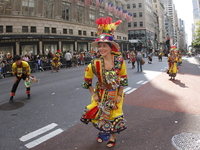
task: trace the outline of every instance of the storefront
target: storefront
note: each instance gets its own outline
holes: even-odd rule
[[[18,43],[20,44],[20,55],[25,56],[27,53],[30,57],[31,54],[35,55],[39,53],[39,42],[22,42]]]
[[[9,43],[1,43],[0,46],[0,59],[2,59],[3,57],[10,58],[8,57],[13,57],[16,53],[15,49],[16,50],[15,42],[11,42]]]

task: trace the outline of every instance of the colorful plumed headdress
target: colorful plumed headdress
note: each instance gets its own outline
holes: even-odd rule
[[[113,23],[112,22],[112,18],[108,17],[105,18],[101,17],[103,18],[96,19],[95,23],[97,24],[97,32],[96,32],[99,37],[93,42],[90,44],[94,47],[98,47],[98,43],[101,42],[107,42],[112,44],[112,52],[119,52],[119,47],[118,43],[114,42],[114,31],[118,25],[123,21],[119,20],[117,22]]]

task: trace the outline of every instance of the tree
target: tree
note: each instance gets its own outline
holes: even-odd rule
[[[194,37],[195,37],[195,39],[192,43],[192,48],[194,48],[198,54],[200,51],[200,22],[199,20],[196,24],[197,26]]]

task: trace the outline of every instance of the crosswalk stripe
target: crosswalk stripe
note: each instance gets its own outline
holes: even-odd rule
[[[149,81],[145,81],[142,83],[143,85],[147,83]]]
[[[56,123],[52,123],[48,125],[35,131],[25,135],[20,138],[20,141],[24,141],[23,142],[33,138],[34,137],[35,137],[48,131],[52,129],[58,125]]]
[[[25,145],[27,148],[32,148],[36,146],[49,139],[63,132],[63,130],[62,129],[58,129],[44,136],[42,136],[42,137],[35,140]]]
[[[144,81],[142,80],[141,80],[136,83],[136,84],[140,84]]]
[[[129,94],[137,89],[135,88],[132,89],[125,93],[125,94]]]
[[[124,91],[123,89],[124,93],[132,88],[130,87],[125,88]]]

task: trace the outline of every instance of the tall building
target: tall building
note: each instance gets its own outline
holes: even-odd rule
[[[176,12],[174,5],[173,0],[161,0],[161,1],[163,4],[164,5],[166,14],[170,17],[173,25],[173,29],[172,33],[173,32],[170,38],[171,45],[174,45],[177,41],[176,25],[176,15],[177,17]]]
[[[158,36],[157,31],[158,25],[157,27],[158,21],[157,19],[158,17],[156,13],[153,9],[153,7],[152,0],[126,0],[127,4],[127,11],[133,14],[133,21],[129,22],[128,23],[128,36],[129,40],[131,43],[129,49],[132,50],[132,49],[137,50],[141,50],[141,49],[147,52],[148,53],[150,49],[154,49],[156,48],[157,38]]]
[[[165,21],[165,10],[164,6],[161,2],[160,0],[153,0],[153,9],[156,13],[157,15],[157,19],[158,25],[157,23],[158,28],[157,45],[157,49],[160,51],[164,52],[165,50],[166,44],[166,40],[165,40],[167,36],[166,37]]]
[[[123,20],[116,30],[115,35],[115,40],[119,43],[121,51],[127,50],[128,45],[127,22],[127,16],[124,10],[124,14],[122,11],[126,6],[125,0],[114,0],[112,3],[107,0],[98,0],[94,1],[88,0],[0,0],[0,54],[5,55],[9,53],[13,56],[17,54],[23,55],[32,53],[33,54],[46,54],[49,52],[56,53],[59,49],[59,51],[64,52],[68,50],[72,51],[88,51],[92,50],[91,43],[96,37],[96,24],[94,23],[97,18],[104,17],[108,16],[112,18],[114,22],[118,20]]]
[[[193,6],[193,17],[194,21],[192,22],[194,22],[193,26],[192,30],[193,28],[192,32],[193,36],[192,35],[192,40],[195,40],[195,35],[194,37],[197,27],[196,23],[200,20],[200,0],[192,0]]]

